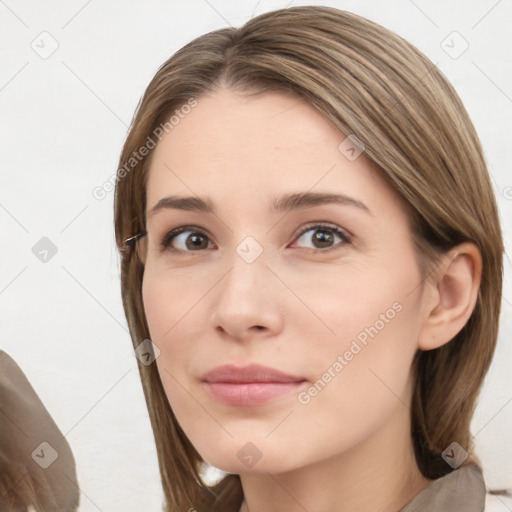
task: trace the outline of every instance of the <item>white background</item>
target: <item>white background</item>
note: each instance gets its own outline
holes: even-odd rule
[[[1,117],[0,258],[0,346],[18,362],[70,443],[76,458],[82,511],[160,511],[162,496],[153,438],[121,304],[118,261],[113,238],[112,193],[102,200],[95,199],[91,191],[113,175],[127,128],[140,96],[159,66],[178,49],[197,35],[230,25],[239,26],[256,14],[290,5],[290,0],[260,1],[191,0],[186,2],[73,0],[65,2],[1,0],[0,5],[0,113]],[[510,35],[511,0],[453,1],[341,1],[295,2],[291,5],[330,5],[365,16],[400,34],[419,48],[444,72],[461,96],[481,138],[499,202],[507,248],[511,240],[512,181],[510,135],[512,131],[512,43]],[[512,487],[512,376],[510,263],[507,258],[500,337],[494,363],[486,381],[473,424],[477,452],[483,463],[488,487]],[[470,46],[456,60],[447,54],[441,44],[455,30]],[[44,236],[56,245],[58,252],[46,264],[38,260],[31,249]],[[44,60],[30,46],[42,44],[48,50],[55,39],[58,49]],[[495,497],[492,511],[512,510],[512,502]],[[451,35],[456,49],[465,42]]]

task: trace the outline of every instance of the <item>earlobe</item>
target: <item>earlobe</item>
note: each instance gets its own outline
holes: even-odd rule
[[[481,279],[482,263],[481,254],[475,244],[467,242],[455,247],[444,255],[435,273],[435,277],[430,289],[424,321],[418,341],[418,347],[422,350],[430,350],[438,348],[453,339],[460,331],[468,321],[474,309],[476,302]]]

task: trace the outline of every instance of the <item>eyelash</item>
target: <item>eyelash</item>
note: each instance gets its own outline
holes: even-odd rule
[[[323,249],[313,248],[304,248],[315,253],[325,253],[340,248],[340,246],[351,243],[352,236],[349,233],[335,225],[325,223],[319,224],[309,225],[299,232],[295,239],[296,240],[300,238],[305,233],[311,230],[324,230],[333,232],[340,237],[342,241],[331,247]],[[181,226],[170,231],[164,236],[161,242],[161,251],[171,251],[175,253],[181,254],[197,252],[201,252],[204,250],[192,251],[187,251],[175,248],[170,245],[174,239],[180,234],[184,232],[190,231],[195,234],[199,234],[209,239],[208,235],[201,230],[194,226]]]

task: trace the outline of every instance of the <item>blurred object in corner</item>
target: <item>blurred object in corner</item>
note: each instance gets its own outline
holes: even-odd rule
[[[0,512],[75,512],[79,507],[79,489],[77,481],[75,462],[70,446],[21,369],[8,354],[0,349]]]

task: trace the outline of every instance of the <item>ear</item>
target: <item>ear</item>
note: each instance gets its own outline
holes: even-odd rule
[[[440,264],[429,278],[429,282],[425,289],[425,312],[424,321],[419,335],[418,344],[420,350],[430,350],[438,348],[452,340],[460,331],[468,321],[475,307],[481,280],[482,260],[481,254],[475,244],[469,242],[458,245],[442,256]]]

